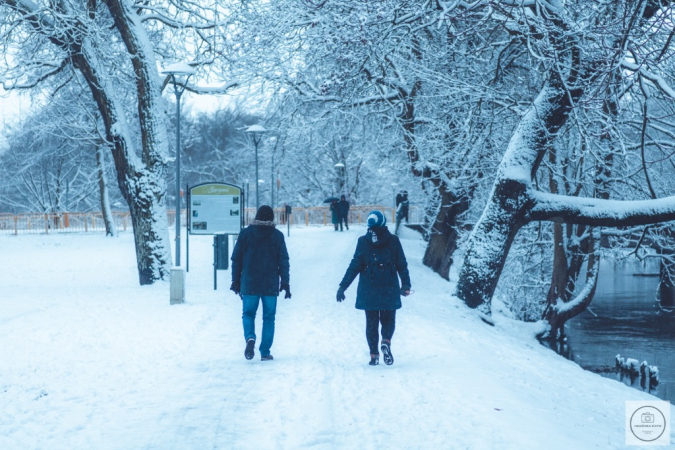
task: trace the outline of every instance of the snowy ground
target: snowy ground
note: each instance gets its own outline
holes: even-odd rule
[[[218,292],[213,290],[211,237],[192,237],[186,304],[169,306],[168,283],[138,287],[132,234],[110,239],[99,235],[0,236],[0,449],[272,449],[480,448],[519,449],[624,448],[625,400],[655,399],[649,395],[586,371],[535,343],[526,327],[497,316],[497,327],[487,327],[451,295],[451,286],[421,265],[423,246],[415,233],[406,229],[403,241],[410,265],[414,295],[404,300],[392,346],[395,365],[369,367],[363,312],[354,309],[356,284],[347,291],[347,302],[336,304],[334,295],[363,227],[337,234],[328,227],[293,229],[288,244],[291,260],[292,300],[279,299],[273,363],[245,360],[239,297],[228,291],[230,272],[220,272]]]

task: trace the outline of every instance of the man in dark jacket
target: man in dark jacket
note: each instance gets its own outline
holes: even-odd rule
[[[350,205],[348,201],[346,200],[345,195],[341,195],[341,199],[338,204],[340,231],[343,231],[343,222],[346,229],[349,230],[348,225],[348,217],[349,209]]]
[[[359,280],[357,292],[356,308],[365,310],[366,318],[366,334],[371,356],[370,365],[377,365],[379,361],[378,340],[378,329],[381,322],[382,341],[381,347],[386,365],[394,364],[391,352],[391,340],[394,332],[396,310],[402,307],[400,296],[410,295],[411,284],[405,256],[399,239],[388,231],[385,216],[379,211],[372,211],[367,218],[368,230],[366,235],[359,238],[353,258],[340,284],[336,297],[339,303],[345,299],[345,291],[359,274]],[[399,276],[401,281],[401,286],[399,286]]]
[[[395,228],[395,233],[397,236],[401,224],[404,218],[407,224],[408,222],[409,203],[408,196],[408,192],[404,190],[401,194],[400,200],[397,195],[396,225]]]
[[[270,351],[274,336],[277,297],[281,291],[286,291],[285,298],[290,300],[291,296],[289,281],[289,258],[283,234],[275,228],[273,211],[270,206],[264,205],[258,209],[254,221],[240,233],[232,254],[232,284],[230,289],[242,297],[243,305],[242,319],[246,343],[245,356],[249,360],[253,358],[256,338],[255,331],[255,318],[260,300],[263,305],[263,318],[262,337],[259,349],[262,361],[273,360]]]

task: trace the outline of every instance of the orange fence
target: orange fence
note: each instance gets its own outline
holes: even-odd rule
[[[63,212],[65,213],[51,214],[27,213],[14,215],[12,214],[0,214],[0,234],[29,234],[61,232],[96,232],[105,231],[105,226],[101,212],[95,212],[85,213],[79,212]],[[117,230],[122,231],[131,228],[131,223],[128,212],[115,211],[111,213]]]
[[[24,213],[20,214],[0,214],[0,234],[25,234],[79,232],[105,232],[105,226],[101,212],[66,212],[57,214]],[[332,225],[331,213],[327,205],[318,207],[292,208],[290,222],[291,226]],[[362,224],[366,222],[368,213],[375,209],[382,211],[391,223],[395,222],[395,208],[376,205],[351,206],[349,213],[349,223]],[[113,211],[112,215],[117,231],[126,231],[132,228],[129,212],[119,211]],[[276,223],[280,226],[286,224],[286,216],[284,208],[275,208]],[[418,216],[420,212],[417,207],[411,207],[409,211],[409,222],[414,223],[420,222]],[[245,224],[249,223],[254,219],[256,208],[245,208]],[[175,223],[175,210],[167,210],[168,225],[172,227]],[[181,225],[186,227],[186,210],[181,210]]]

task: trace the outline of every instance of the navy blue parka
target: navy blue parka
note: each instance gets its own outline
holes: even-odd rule
[[[283,233],[276,229],[272,223],[257,224],[254,222],[241,232],[234,248],[232,256],[232,282],[240,281],[240,295],[278,296],[280,283],[289,283],[289,257],[285,243]]]
[[[339,286],[346,290],[359,274],[359,279],[357,291],[357,298],[355,308],[363,310],[395,310],[401,308],[400,290],[402,286],[406,291],[410,289],[411,283],[406,259],[399,238],[391,234],[385,226],[370,228],[366,234],[358,239],[356,250],[349,266]],[[401,281],[399,286],[399,276]]]

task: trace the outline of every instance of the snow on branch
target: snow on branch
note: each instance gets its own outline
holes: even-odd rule
[[[30,82],[21,84],[17,83],[10,84],[4,80],[2,82],[3,89],[7,91],[13,90],[17,90],[30,89],[35,87],[48,78],[55,75],[59,73],[68,65],[69,59],[63,59],[58,66],[52,66],[55,67],[51,70],[46,72]]]
[[[156,12],[154,13],[140,16],[140,22],[154,21],[158,21],[169,27],[177,29],[194,29],[199,30],[212,29],[222,24],[216,22],[212,22],[201,24],[192,23],[180,21],[177,21],[161,13]]]
[[[623,67],[636,73],[650,81],[656,85],[661,91],[672,99],[675,99],[675,90],[659,75],[653,73],[649,71],[643,66],[624,60],[621,64]]]
[[[218,94],[226,94],[230,90],[240,85],[239,81],[232,81],[219,86],[208,87],[192,86],[186,86],[187,90],[193,93],[200,94],[207,94],[211,95]]]
[[[346,100],[340,96],[330,95],[323,95],[320,90],[307,81],[304,81],[300,83],[289,82],[296,91],[303,97],[305,101],[318,102],[328,102],[341,103],[347,106],[355,107],[360,106],[364,106],[380,102],[384,102],[386,103],[400,99],[401,96],[399,92],[395,91],[378,95],[367,96],[358,98],[351,100]]]
[[[534,203],[528,218],[535,221],[546,220],[588,225],[613,227],[645,225],[675,220],[675,196],[665,197],[660,199],[632,201],[609,200],[581,197],[575,197],[546,193],[530,189],[527,195]]]

